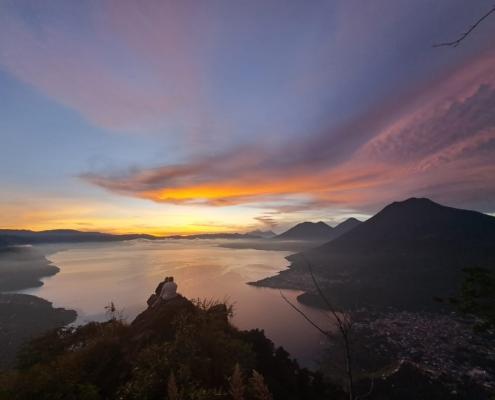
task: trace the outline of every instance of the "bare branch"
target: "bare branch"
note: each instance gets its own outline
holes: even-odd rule
[[[433,47],[443,47],[447,46],[452,47],[456,47],[473,31],[489,16],[493,13],[495,12],[495,7],[494,5],[492,9],[491,9],[485,14],[481,17],[464,33],[456,40],[450,42],[446,42],[437,44],[434,44]]]
[[[356,397],[355,400],[361,400],[366,398],[371,395],[372,391],[373,393],[374,385],[374,379],[372,376],[370,383],[369,391],[364,394]]]
[[[355,400],[354,393],[354,389],[351,352],[350,333],[352,326],[352,319],[350,315],[344,313],[342,318],[340,317],[335,308],[325,295],[317,281],[313,272],[311,264],[303,254],[303,258],[306,263],[317,292],[328,308],[337,322],[338,328],[343,340],[344,344],[346,363],[346,368],[345,368],[348,379],[348,388],[349,400]]]
[[[303,258],[306,264],[311,276],[314,285],[320,297],[324,302],[326,305],[328,309],[332,314],[336,321],[337,321],[339,329],[342,333],[345,331],[343,322],[336,311],[335,308],[324,294],[315,277],[312,269],[311,265],[304,255],[302,255]]]
[[[296,306],[289,300],[287,298],[282,292],[283,291],[279,291],[281,296],[284,300],[286,302],[296,311],[301,315],[314,327],[323,334],[328,337],[330,337],[330,334],[326,331],[324,330],[313,321],[301,310]]]

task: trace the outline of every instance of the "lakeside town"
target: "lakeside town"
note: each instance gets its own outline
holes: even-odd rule
[[[399,363],[412,363],[434,379],[440,379],[444,382],[450,382],[453,391],[458,384],[478,386],[487,391],[495,391],[495,332],[491,330],[481,333],[473,332],[474,319],[461,316],[456,313],[442,314],[426,312],[388,311],[368,314],[356,324],[356,335],[367,335],[366,340],[373,344],[373,351],[376,357],[389,357]]]

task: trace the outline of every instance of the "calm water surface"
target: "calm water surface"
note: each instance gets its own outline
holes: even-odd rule
[[[136,240],[125,242],[74,245],[70,248],[53,254],[47,257],[62,270],[57,275],[45,279],[42,287],[23,291],[50,300],[55,306],[75,309],[78,313],[78,323],[105,319],[104,307],[112,300],[123,312],[125,317],[130,321],[146,307],[146,301],[157,285],[166,276],[173,275],[178,285],[178,292],[189,298],[210,298],[229,301],[234,304],[235,315],[232,321],[240,329],[261,328],[277,344],[283,346],[304,365],[313,366],[324,346],[324,338],[283,301],[278,290],[250,286],[245,283],[272,275],[285,268],[289,264],[285,259],[291,252],[224,248],[218,246],[219,241],[197,240],[172,240],[156,241]],[[321,321],[325,318],[319,311],[299,305],[314,318]],[[283,291],[293,302],[300,292],[293,291]]]

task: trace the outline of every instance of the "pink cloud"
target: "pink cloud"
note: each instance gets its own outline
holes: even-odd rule
[[[180,3],[157,2],[151,11],[143,2],[119,1],[102,4],[86,16],[92,27],[92,33],[73,32],[56,19],[46,21],[36,29],[32,28],[18,15],[5,8],[0,17],[0,65],[22,81],[35,87],[62,104],[74,109],[97,126],[113,130],[137,131],[158,130],[168,126],[167,115],[183,118],[191,124],[200,124],[205,113],[200,109],[198,99],[201,95],[201,77],[195,60],[191,58],[191,47],[202,45],[189,38],[185,44],[184,16],[180,10]]]
[[[240,149],[217,157],[199,159],[189,164],[140,170],[118,176],[102,175],[85,175],[85,179],[106,189],[162,202],[194,204],[198,201],[217,206],[260,203],[285,212],[290,208],[322,208],[332,205],[343,205],[361,210],[412,195],[431,196],[435,199],[453,203],[465,201],[474,190],[493,200],[495,189],[495,165],[491,160],[495,159],[495,117],[492,111],[495,107],[495,58],[490,54],[460,68],[433,87],[425,86],[415,98],[403,102],[395,114],[385,117],[387,108],[372,113],[361,120],[350,124],[331,140],[345,136],[346,129],[359,127],[368,129],[363,135],[349,130],[361,143],[351,156],[336,162],[331,157],[327,159],[329,139],[320,135],[321,141],[313,140],[291,142],[278,149],[257,147]],[[294,202],[291,196],[302,196],[307,200]]]

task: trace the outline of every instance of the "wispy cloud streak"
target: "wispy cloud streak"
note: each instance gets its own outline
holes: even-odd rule
[[[90,174],[82,176],[85,180],[112,191],[156,201],[184,204],[207,204],[217,206],[234,205],[258,202],[273,202],[292,195],[307,196],[307,208],[321,207],[331,204],[344,204],[362,207],[420,192],[429,196],[459,195],[476,189],[490,194],[495,188],[495,165],[488,160],[495,158],[495,117],[492,111],[495,107],[495,57],[488,55],[468,64],[448,77],[434,90],[427,87],[417,96],[428,101],[418,101],[414,98],[405,103],[399,117],[390,116],[387,125],[381,113],[373,113],[342,129],[341,135],[345,136],[346,129],[359,127],[367,132],[348,132],[362,141],[348,159],[329,157],[328,144],[334,144],[332,151],[345,148],[349,144],[338,142],[339,135],[319,136],[319,141],[293,141],[278,149],[246,148],[216,157],[201,159],[188,164],[139,170],[117,176]],[[483,171],[484,177],[493,172],[482,188],[476,180],[471,180],[472,171]],[[369,132],[377,132],[369,139]],[[440,190],[435,190],[435,181],[439,186]]]

